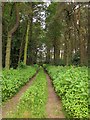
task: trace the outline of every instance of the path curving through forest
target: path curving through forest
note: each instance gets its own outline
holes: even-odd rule
[[[27,82],[25,86],[23,86],[19,92],[13,97],[4,104],[4,106],[2,106],[2,118],[7,118],[7,115],[11,110],[12,112],[16,110],[17,106],[17,105],[19,102],[20,98],[23,94],[32,84],[36,77],[38,73],[38,70],[35,75],[28,81],[30,82]]]
[[[60,99],[59,98],[56,94],[54,90],[54,88],[52,84],[52,82],[48,74],[45,72],[47,80],[48,86],[48,99],[46,107],[46,110],[47,118],[65,118],[62,108],[62,104]]]

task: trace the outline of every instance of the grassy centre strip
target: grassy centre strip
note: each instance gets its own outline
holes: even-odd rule
[[[12,116],[10,117],[17,118],[44,118],[46,115],[45,111],[46,107],[47,97],[47,83],[46,76],[42,68],[40,68],[40,70],[35,79],[32,85],[23,95],[20,99],[20,101],[17,107],[17,109],[16,113]]]

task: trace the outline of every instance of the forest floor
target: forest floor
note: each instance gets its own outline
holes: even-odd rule
[[[30,80],[30,81],[26,83],[26,85],[22,87],[18,93],[4,104],[4,106],[2,106],[2,118],[7,118],[7,115],[10,111],[14,112],[16,110],[17,106],[17,105],[19,102],[20,98],[27,89],[31,86],[33,82],[36,77],[36,75],[39,73],[36,73]]]
[[[52,84],[52,80],[50,78],[47,73],[46,74],[45,72],[48,83],[48,99],[46,107],[46,110],[47,118],[65,118],[64,113],[62,109],[62,104],[60,99],[56,94],[54,88]]]
[[[54,88],[52,84],[52,81],[46,72],[45,72],[47,80],[48,88],[48,98],[46,106],[46,116],[47,114],[46,118],[65,118],[62,108],[62,104],[60,99],[56,94],[54,90]],[[7,114],[11,112],[10,111],[14,112],[16,110],[17,106],[17,105],[19,102],[20,98],[23,94],[32,84],[36,77],[36,75],[39,73],[36,73],[34,77],[30,79],[30,81],[23,87],[21,89],[16,95],[6,102],[2,108],[2,118],[7,118]]]

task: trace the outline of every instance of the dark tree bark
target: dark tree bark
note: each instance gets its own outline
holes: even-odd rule
[[[6,53],[5,66],[6,69],[9,69],[10,65],[10,60],[11,46],[12,36],[13,34],[17,29],[19,25],[19,12],[18,8],[17,3],[13,4],[15,5],[16,15],[16,22],[14,26],[8,33],[7,44],[6,49]]]
[[[57,66],[59,64],[60,56],[60,45],[59,40],[56,40],[55,38],[54,43],[54,62]]]
[[[47,54],[46,59],[46,63],[50,63],[50,49],[47,45]]]

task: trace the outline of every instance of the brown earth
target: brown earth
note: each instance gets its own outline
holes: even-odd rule
[[[26,83],[26,85],[22,87],[18,93],[4,104],[4,106],[2,106],[2,118],[7,118],[7,114],[10,113],[11,110],[12,112],[16,110],[17,106],[17,105],[19,102],[20,98],[27,89],[31,86],[33,82],[36,77],[37,73],[30,79],[30,81]]]
[[[46,110],[47,118],[65,118],[62,108],[62,104],[60,99],[56,94],[54,90],[54,88],[52,84],[52,82],[50,78],[46,72],[46,76],[48,83],[48,99],[46,107]]]
[[[60,99],[56,94],[54,90],[54,88],[52,84],[52,82],[50,78],[46,72],[45,72],[47,80],[48,86],[48,100],[46,106],[46,114],[47,114],[46,118],[65,118],[62,108],[62,104]],[[11,110],[12,112],[16,110],[17,106],[17,105],[19,102],[20,98],[27,89],[31,86],[33,82],[36,77],[37,72],[34,77],[30,79],[30,81],[23,87],[21,89],[16,95],[6,102],[2,108],[2,118],[7,118],[7,113],[10,113]],[[26,115],[27,115],[26,117],[29,115],[25,114]]]

